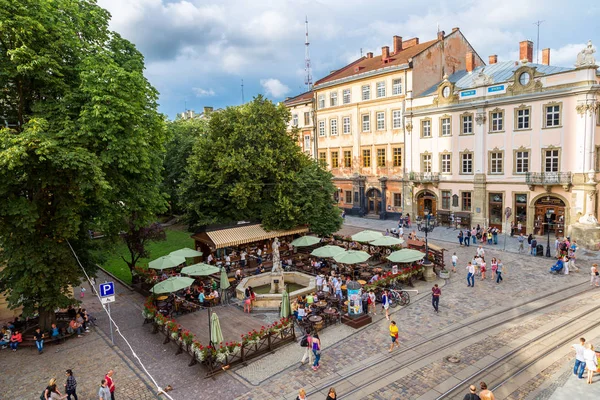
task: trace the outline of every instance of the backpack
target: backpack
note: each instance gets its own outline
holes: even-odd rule
[[[301,340],[300,342],[300,346],[303,347],[308,347],[308,335],[304,335]]]

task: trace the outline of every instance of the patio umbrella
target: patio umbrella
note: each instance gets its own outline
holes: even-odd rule
[[[371,256],[371,255],[363,251],[353,250],[348,250],[344,252],[337,254],[333,258],[336,262],[344,264],[355,264],[364,262],[368,260]]]
[[[290,304],[289,295],[287,291],[288,290],[284,290],[282,296],[282,301],[280,315],[283,318],[287,318],[290,314]]]
[[[173,268],[181,264],[185,263],[185,258],[180,256],[166,255],[168,256],[163,256],[158,258],[154,260],[149,263],[149,268],[159,270]]]
[[[390,254],[390,255],[386,257],[389,261],[393,262],[402,263],[409,263],[420,260],[424,258],[425,254],[419,251],[412,249],[403,249],[394,252]]]
[[[213,312],[211,316],[211,326],[210,330],[211,338],[211,344],[216,347],[219,343],[223,342],[223,336],[222,331],[220,325],[219,319],[216,313]]]
[[[320,238],[313,236],[302,236],[292,241],[291,244],[296,247],[302,247],[311,246],[320,242]]]
[[[170,293],[186,288],[192,285],[194,281],[194,278],[184,277],[171,277],[155,285],[150,291],[155,294]]]
[[[177,250],[170,253],[169,255],[174,256],[178,256],[186,258],[192,258],[202,256],[203,253],[189,248],[183,248],[178,250]]]
[[[379,238],[383,236],[384,235],[380,232],[373,231],[367,230],[365,230],[351,236],[352,240],[359,242],[370,242]]]
[[[199,263],[193,265],[182,268],[181,273],[186,275],[195,276],[206,276],[217,273],[219,272],[219,268],[208,264],[203,263]]]
[[[399,245],[405,242],[404,241],[404,240],[400,238],[396,238],[391,236],[383,236],[371,242],[370,241],[370,245],[377,246],[390,246]]]
[[[225,290],[231,286],[228,279],[227,273],[225,268],[222,268],[221,271],[220,284],[220,288],[221,290]]]
[[[326,258],[330,258],[340,253],[345,252],[345,249],[341,247],[337,246],[329,245],[327,245],[316,249],[311,252],[311,255],[318,257]]]

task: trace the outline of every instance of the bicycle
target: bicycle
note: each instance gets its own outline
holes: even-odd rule
[[[410,304],[410,295],[405,291],[401,290],[397,290],[391,289],[390,292],[391,307],[395,307],[398,305],[405,306],[409,304]]]

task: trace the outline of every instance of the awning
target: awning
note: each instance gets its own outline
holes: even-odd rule
[[[243,244],[255,242],[273,238],[309,232],[307,227],[299,227],[289,230],[279,230],[267,231],[258,223],[253,225],[249,225],[199,233],[192,236],[193,239],[203,242],[215,249],[221,248],[238,246]]]

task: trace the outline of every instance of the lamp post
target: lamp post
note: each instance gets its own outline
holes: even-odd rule
[[[434,226],[431,222],[431,216],[430,212],[426,209],[424,212],[425,220],[425,226],[420,229],[425,231],[426,248],[424,262],[425,264],[429,264],[430,262],[428,258],[428,233],[433,231],[434,227]]]
[[[547,233],[547,240],[546,257],[551,257],[550,246],[550,235],[551,217],[552,213],[548,210],[546,213]]]

